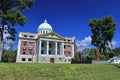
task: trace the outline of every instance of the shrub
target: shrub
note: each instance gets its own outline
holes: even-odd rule
[[[14,52],[11,48],[10,50],[4,52],[2,56],[2,61],[5,62],[15,62],[16,60],[16,54],[17,54],[15,50]]]
[[[106,59],[105,55],[101,54],[100,56],[100,60],[106,60]]]

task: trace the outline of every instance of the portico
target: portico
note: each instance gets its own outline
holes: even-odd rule
[[[40,38],[39,41],[39,56],[45,56],[53,58],[55,61],[55,57],[65,57],[64,54],[64,46],[63,48],[64,45],[63,40],[58,40],[50,39],[52,40],[48,39]]]

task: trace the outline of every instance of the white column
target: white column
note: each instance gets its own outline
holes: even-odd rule
[[[55,55],[57,55],[57,42],[55,42]]]
[[[39,44],[39,57],[41,54],[41,45],[42,41],[40,39]]]
[[[47,56],[49,53],[49,41],[47,41]]]
[[[19,39],[18,45],[17,56],[21,55],[20,54],[20,52],[22,44],[20,43],[23,42]]]
[[[61,48],[62,52],[62,56],[64,56],[64,43],[61,43],[62,49]]]
[[[46,35],[46,31],[45,29],[45,33]]]
[[[74,44],[72,44],[72,57],[74,57]]]

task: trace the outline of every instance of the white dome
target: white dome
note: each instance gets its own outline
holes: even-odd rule
[[[38,31],[45,29],[53,31],[52,30],[52,26],[46,22],[48,21],[46,20],[44,20],[44,23],[40,24],[38,28]]]
[[[49,24],[48,24],[46,19],[45,18],[44,23],[40,24],[38,28],[38,34],[45,34],[49,33],[53,31],[52,28],[53,27]]]

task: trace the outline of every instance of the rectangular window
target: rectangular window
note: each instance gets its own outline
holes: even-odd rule
[[[64,51],[64,56],[68,56],[66,54],[66,51]]]
[[[29,49],[29,55],[32,55],[32,49]]]
[[[68,41],[70,41],[69,39]]]
[[[26,49],[23,49],[23,55],[26,55]]]
[[[71,45],[68,45],[68,47],[71,47]]]
[[[42,43],[42,47],[44,47],[44,43]]]
[[[30,58],[28,58],[28,61],[32,61],[32,59]]]
[[[71,56],[71,52],[68,52],[68,56]]]
[[[33,36],[28,36],[31,38],[33,38]]]
[[[26,61],[26,58],[22,58],[22,61]]]
[[[52,48],[52,44],[49,44],[49,48]]]
[[[64,50],[66,47],[66,45],[64,45]]]
[[[71,62],[71,59],[68,59],[69,62]]]
[[[49,55],[51,55],[51,51],[49,49]]]
[[[23,35],[25,37],[29,37],[27,35]]]
[[[41,50],[41,54],[44,54],[44,50]]]
[[[27,44],[27,42],[23,41],[23,46],[26,46]]]
[[[29,42],[29,46],[32,46],[33,44],[33,42]]]

